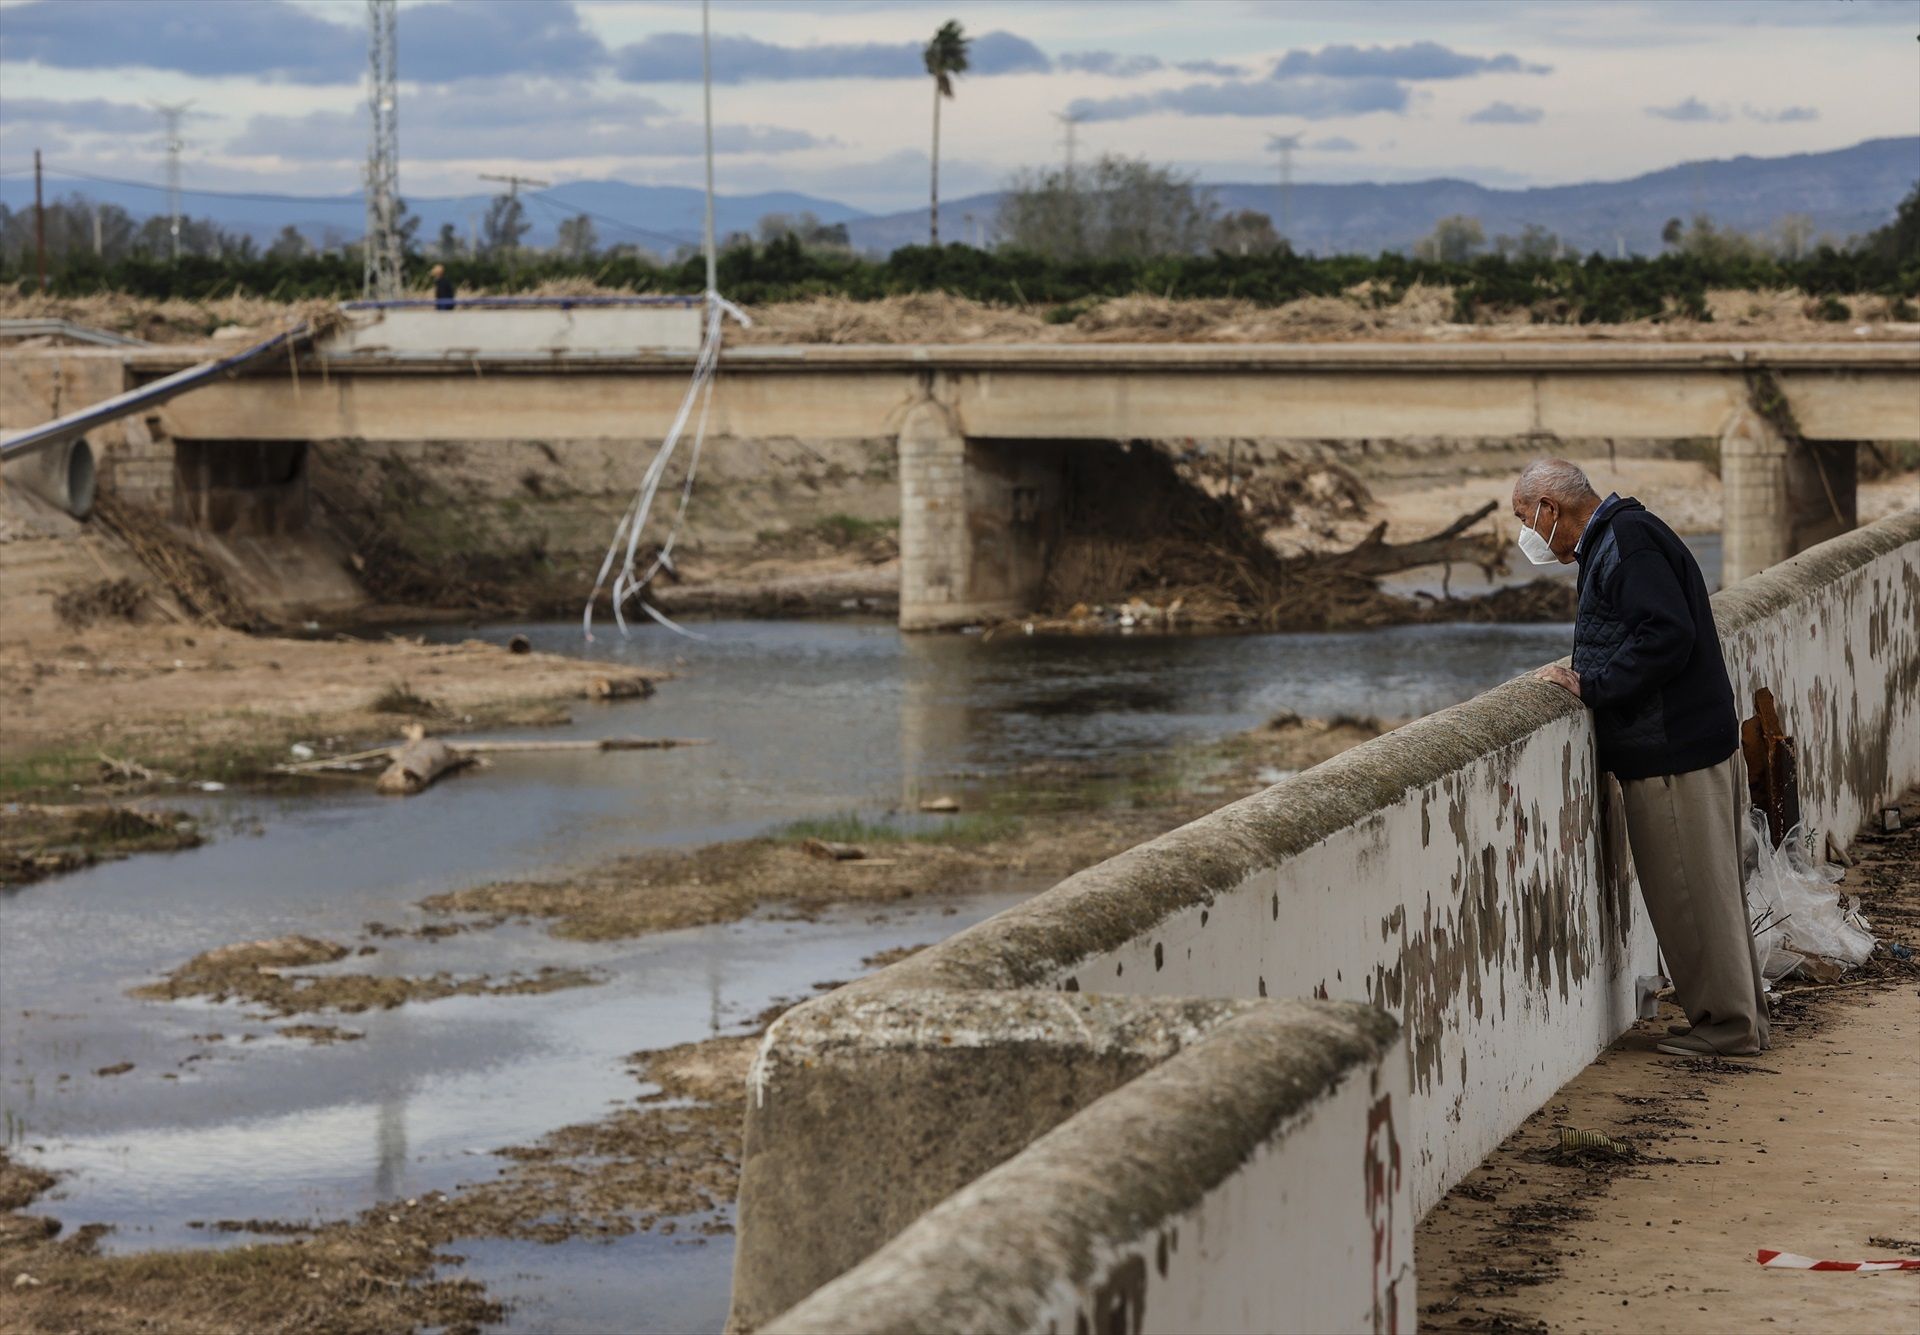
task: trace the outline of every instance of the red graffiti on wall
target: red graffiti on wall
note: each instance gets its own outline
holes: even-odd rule
[[[1393,1203],[1401,1181],[1401,1153],[1394,1127],[1390,1094],[1382,1094],[1369,1111],[1363,1168],[1366,1200],[1372,1235],[1372,1319],[1375,1335],[1397,1335],[1397,1274],[1393,1252]]]

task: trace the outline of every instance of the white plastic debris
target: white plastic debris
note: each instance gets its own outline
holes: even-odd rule
[[[213,793],[224,791],[226,784],[216,781],[201,781],[194,785],[199,790],[204,792]]]
[[[1805,852],[1804,828],[1796,823],[1777,848],[1772,848],[1765,817],[1757,808],[1749,810],[1749,822],[1759,850],[1758,863],[1747,885],[1748,910],[1752,913],[1756,948],[1766,977],[1776,980],[1800,966],[1809,955],[1850,967],[1865,963],[1876,941],[1855,897],[1843,895],[1832,887],[1844,874],[1841,869],[1812,862]]]
[[[290,746],[290,752],[295,759],[303,761],[313,759],[316,754],[314,747],[304,743],[296,742]]]

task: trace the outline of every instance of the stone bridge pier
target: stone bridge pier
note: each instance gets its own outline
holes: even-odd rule
[[[951,411],[936,400],[926,398],[910,409],[897,438],[901,499],[901,578],[900,625],[907,630],[939,629],[1017,616],[1035,606],[1059,530],[1066,489],[1065,449],[1051,442],[967,439]]]
[[[1776,564],[1809,547],[1857,527],[1858,442],[1793,439],[1750,406],[1737,409],[1719,439],[1723,498],[1723,587]]]

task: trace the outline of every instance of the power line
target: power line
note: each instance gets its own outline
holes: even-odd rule
[[[363,207],[364,192],[341,196],[315,196],[253,192],[224,191],[182,187],[178,193],[183,196],[220,198],[262,202],[282,202],[318,206],[338,206]],[[161,192],[167,191],[169,186],[152,182],[103,175],[48,165],[46,171],[50,175]],[[9,170],[0,175],[23,174]],[[438,197],[451,200],[459,197]]]
[[[318,196],[275,193],[228,191],[183,187],[180,192],[182,196],[276,203],[289,203],[312,207],[364,207],[365,192],[339,196]],[[696,244],[689,236],[666,233],[551,198],[550,187],[546,190],[527,190],[519,196],[558,210],[586,216],[596,221],[676,248]],[[46,175],[160,192],[168,188],[163,184],[86,172],[47,164]],[[451,203],[473,200],[472,195],[414,196],[413,203]],[[35,168],[28,166],[0,169],[0,176],[31,176]],[[519,178],[522,185],[529,184],[528,178]]]
[[[479,179],[506,183],[509,187],[508,198],[517,198],[520,185],[525,185],[537,188],[550,188],[551,183],[533,178],[514,174],[503,174],[481,173]]]
[[[523,198],[537,202],[550,209],[560,216],[581,215],[617,228],[679,248],[693,244],[688,238],[658,231],[617,219],[553,199],[544,191],[528,191]]]
[[[319,196],[261,192],[226,191],[183,187],[180,192],[184,196],[219,198],[264,202],[286,202],[318,207],[364,207],[365,190],[344,195]],[[167,186],[153,182],[110,176],[48,165],[45,170],[50,175],[156,191],[166,191]],[[473,200],[474,195],[414,196],[415,203],[440,203]],[[0,169],[0,176],[32,174],[31,165],[18,168]]]

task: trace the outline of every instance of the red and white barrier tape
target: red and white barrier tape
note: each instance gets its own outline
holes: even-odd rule
[[[1820,1271],[1868,1272],[1885,1271],[1920,1270],[1920,1259],[1903,1259],[1849,1262],[1818,1260],[1796,1254],[1767,1249],[1758,1249],[1757,1262],[1764,1267]]]

